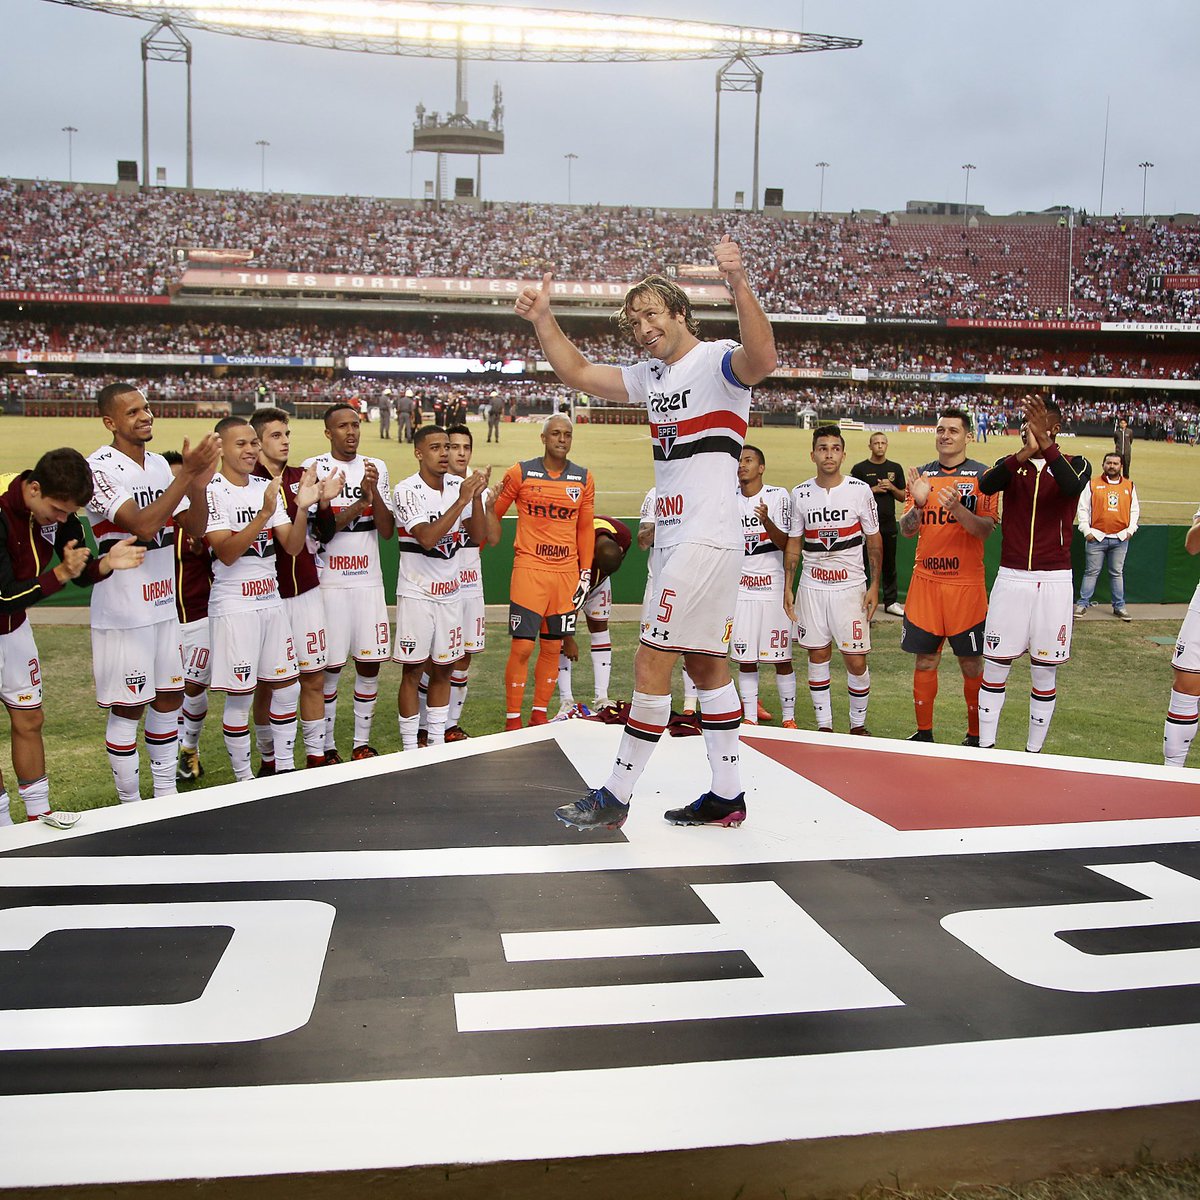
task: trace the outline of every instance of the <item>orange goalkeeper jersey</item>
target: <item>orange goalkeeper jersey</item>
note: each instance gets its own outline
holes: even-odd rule
[[[594,482],[587,469],[568,461],[560,475],[548,474],[542,457],[515,464],[506,471],[494,510],[498,518],[515,504],[517,527],[514,549],[514,568],[534,568],[576,574],[591,567],[594,547]]]
[[[955,487],[962,495],[964,507],[978,515],[996,518],[998,514],[997,497],[983,495],[979,489],[979,480],[988,468],[982,462],[968,459],[955,467],[943,468],[936,460],[919,468],[919,473],[931,486],[931,496],[922,510],[913,574],[941,583],[958,584],[978,584],[984,581],[984,541],[968,532],[937,503],[936,494],[947,485]],[[904,508],[906,513],[913,507],[910,495]]]

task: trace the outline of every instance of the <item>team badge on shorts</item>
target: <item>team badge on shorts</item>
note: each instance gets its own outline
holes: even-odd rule
[[[668,458],[678,435],[678,424],[657,426],[657,440],[663,451],[664,455]]]
[[[985,635],[985,644],[988,649],[994,651],[1000,643],[1000,638],[998,634],[990,633]]]
[[[416,639],[407,638],[397,638],[396,642],[398,649],[407,655],[414,653],[416,648]]]
[[[247,662],[233,666],[232,673],[239,683],[245,684],[251,676],[251,667]]]
[[[521,627],[521,617],[517,614],[510,614],[510,630],[513,634]]]
[[[736,655],[741,656],[745,654],[747,649],[747,643],[744,641],[740,641],[733,644],[733,650]]]
[[[125,682],[127,689],[134,695],[139,695],[145,687],[147,680],[146,673],[134,672],[126,675]]]

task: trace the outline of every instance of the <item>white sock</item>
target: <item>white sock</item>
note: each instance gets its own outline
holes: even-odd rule
[[[632,696],[629,713],[612,771],[604,786],[623,803],[630,803],[634,789],[665,729],[671,713],[671,695],[652,695],[635,691]]]
[[[609,631],[592,634],[590,650],[594,679],[594,698],[608,698],[611,675],[612,653],[611,635]]]
[[[817,728],[832,728],[833,724],[831,693],[831,662],[815,663],[809,661],[808,666],[808,684]]]
[[[449,727],[458,725],[467,699],[469,678],[467,669],[453,671],[451,678],[451,689],[447,721]]]
[[[740,738],[741,712],[737,690],[731,681],[721,688],[713,690],[703,690],[698,693],[701,716],[701,725],[712,774],[711,792],[722,799],[733,800],[742,792],[740,772]]]
[[[122,803],[140,800],[139,779],[139,758],[137,740],[138,720],[118,716],[110,711],[106,727],[106,748],[118,797]]]
[[[448,713],[448,706],[429,706],[426,712],[426,728],[428,736],[428,745],[444,744]]]
[[[338,687],[340,679],[340,667],[337,671],[329,670],[324,671],[324,748],[327,753],[336,749],[335,729],[338,698]]]
[[[797,691],[796,675],[794,671],[786,673],[776,673],[776,681],[781,703],[781,721],[795,720],[795,710]]]
[[[353,707],[354,713],[354,729],[353,748],[369,744],[374,712],[376,705],[379,683],[378,676],[366,677],[356,672]]]
[[[325,743],[325,725],[324,718],[313,720],[307,720],[300,722],[305,749],[306,758],[310,759],[323,758]]]
[[[1189,749],[1196,734],[1200,715],[1200,696],[1183,694],[1171,689],[1169,708],[1164,727],[1164,761],[1166,765],[1185,766]]]
[[[574,703],[572,679],[572,661],[564,654],[560,653],[558,675],[558,689],[560,704],[569,706]]]
[[[277,774],[294,770],[294,750],[297,728],[297,710],[300,694],[300,684],[298,680],[281,688],[272,691],[270,709],[270,726],[273,744],[272,750]]]
[[[181,723],[180,744],[184,749],[197,750],[203,726],[209,707],[208,694],[206,690],[197,697],[185,694],[180,712]]]
[[[153,796],[174,795],[177,791],[176,774],[178,756],[178,714],[174,711],[163,713],[148,706],[145,711],[144,734],[153,781]]]
[[[249,717],[254,693],[227,694],[225,701],[222,723],[223,736],[235,778],[239,781],[252,779]]]
[[[855,676],[847,673],[847,686],[849,698],[849,723],[851,729],[865,727],[870,693],[870,673],[868,668],[860,675]]]
[[[416,750],[417,746],[417,740],[419,728],[420,715],[407,716],[399,715],[399,729],[401,740],[402,751]]]
[[[682,668],[683,692],[683,704],[685,710],[695,711],[698,706],[697,688],[687,671],[686,668]]]
[[[275,764],[275,753],[272,726],[269,719],[267,724],[259,724],[255,723],[254,728],[255,743],[261,760],[264,764]],[[274,693],[272,693],[271,707],[274,707]]]
[[[757,723],[757,714],[759,691],[759,676],[757,671],[745,672],[739,670],[736,677],[738,694],[740,694],[744,720]]]
[[[13,825],[10,807],[10,799],[6,790],[0,793],[0,827],[9,826]]]
[[[1000,716],[1006,697],[1006,682],[1011,669],[1011,662],[995,662],[991,660],[985,660],[983,676],[979,696],[979,716],[980,744],[982,748],[993,747],[996,741]]]
[[[24,804],[27,817],[31,819],[50,811],[49,790],[48,776],[43,775],[39,779],[28,782],[19,782],[19,794]],[[7,811],[7,797],[4,804]]]
[[[1040,752],[1044,744],[1056,704],[1056,666],[1030,663],[1031,687],[1026,749],[1030,752]]]

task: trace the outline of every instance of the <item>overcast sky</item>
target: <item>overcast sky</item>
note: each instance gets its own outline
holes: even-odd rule
[[[862,38],[857,50],[764,58],[760,185],[784,188],[787,209],[816,208],[820,160],[826,160],[824,208],[902,209],[908,199],[962,200],[970,161],[970,199],[997,214],[1069,204],[1095,212],[1100,205],[1106,102],[1111,101],[1103,210],[1141,212],[1143,175],[1137,164],[1149,159],[1147,209],[1158,214],[1200,210],[1197,116],[1200,111],[1200,5],[1193,0],[1009,0],[1003,6],[932,0],[740,0],[563,2],[556,7],[687,17]],[[193,77],[196,186],[258,189],[264,140],[268,190],[408,196],[433,176],[433,157],[407,154],[416,103],[441,112],[454,108],[454,63],[319,50],[189,31],[195,50]],[[712,193],[715,61],[647,64],[471,63],[467,71],[471,117],[487,118],[497,80],[504,92],[506,153],[483,163],[484,198],[566,202],[569,152],[573,202],[707,207]],[[37,0],[1,0],[0,19],[0,176],[68,178],[68,125],[73,125],[73,178],[112,183],[117,158],[141,159],[141,40],[148,24]],[[151,161],[174,186],[184,183],[184,67],[151,64]],[[732,205],[735,189],[751,193],[753,95],[725,94],[722,101],[721,204]],[[448,174],[475,176],[475,159],[455,158]]]

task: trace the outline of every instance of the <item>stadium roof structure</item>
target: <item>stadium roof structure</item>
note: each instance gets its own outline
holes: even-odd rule
[[[489,61],[617,62],[743,58],[858,48],[860,39],[819,34],[652,17],[507,6],[451,3],[444,0],[154,0],[50,0],[55,3],[217,33],[342,50],[432,58],[464,58]]]

